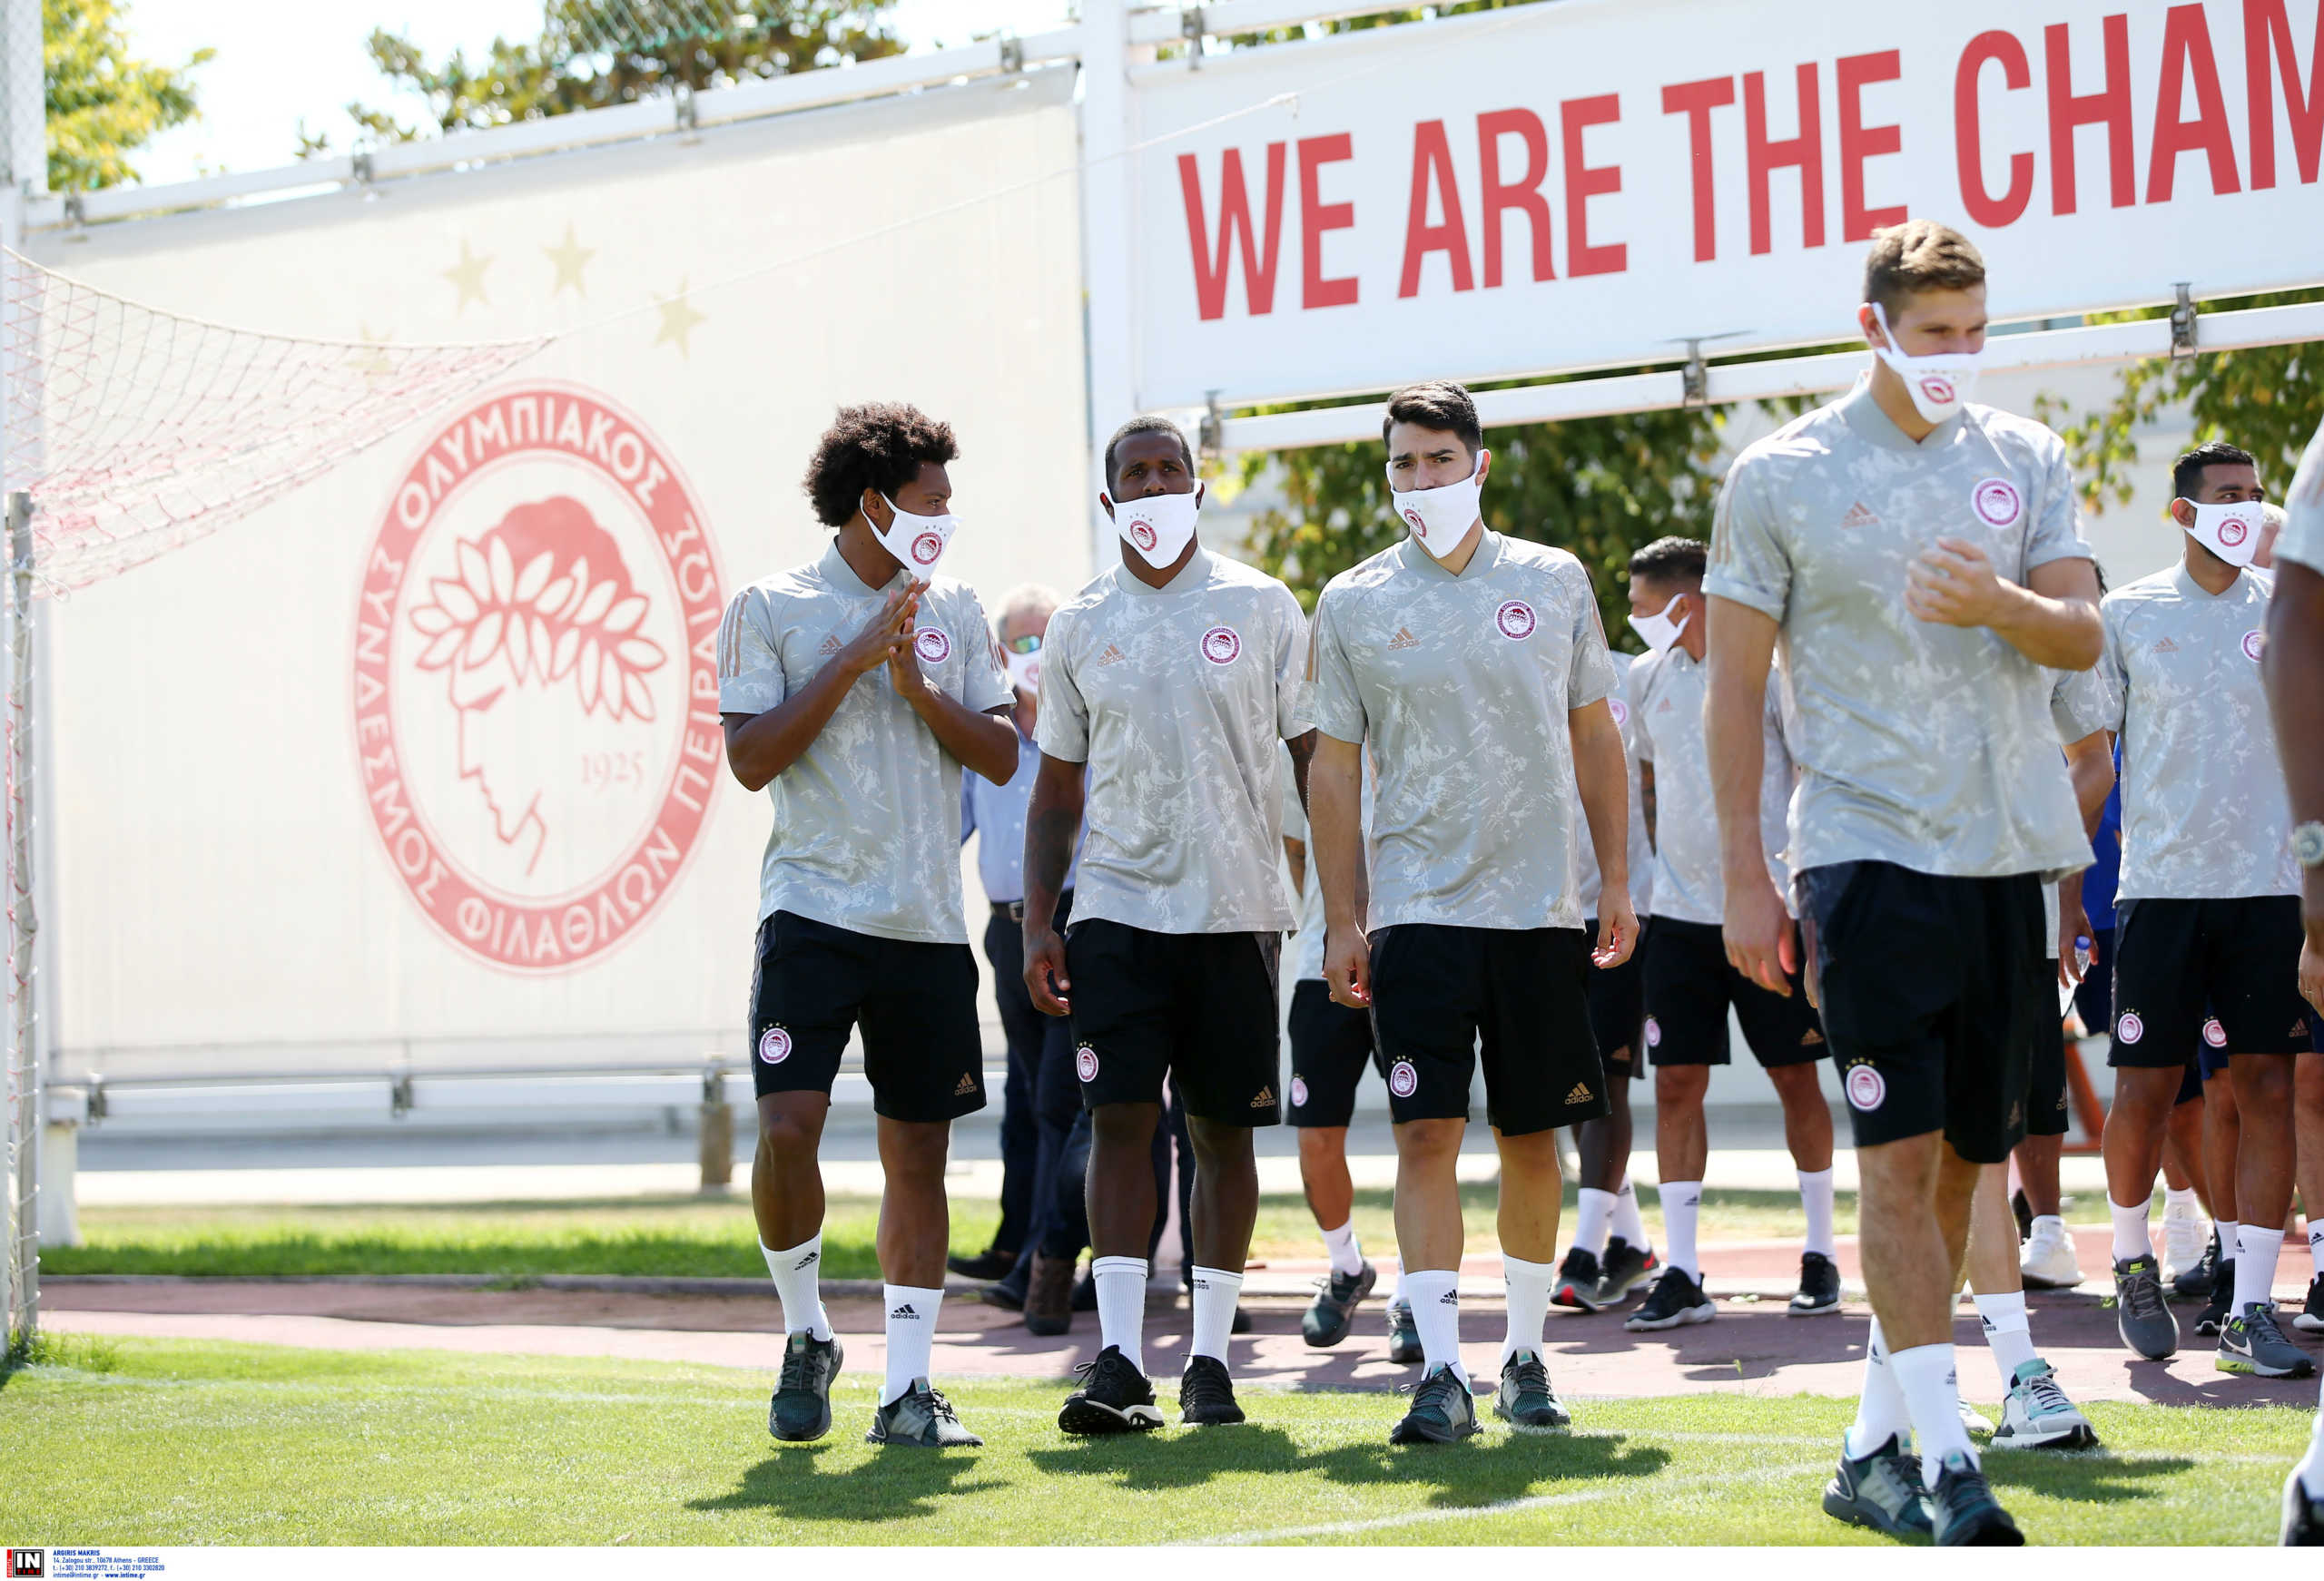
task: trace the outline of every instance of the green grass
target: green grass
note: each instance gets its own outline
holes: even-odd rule
[[[547,1203],[376,1206],[84,1208],[81,1215],[84,1246],[44,1249],[43,1267],[51,1273],[171,1274],[222,1277],[424,1273],[474,1274],[513,1280],[558,1274],[763,1278],[765,1272],[746,1200],[684,1196]],[[1797,1235],[1801,1223],[1796,1193],[1715,1191],[1705,1193],[1705,1232],[1720,1239]],[[876,1279],[876,1198],[832,1197],[824,1231],[825,1277]],[[1323,1253],[1312,1215],[1296,1194],[1263,1196],[1250,1254],[1256,1260],[1318,1257]],[[971,1253],[988,1244],[999,1220],[997,1203],[964,1198],[952,1204],[952,1247]],[[1354,1221],[1364,1244],[1385,1249],[1394,1244],[1389,1191],[1358,1191]],[[1462,1188],[1467,1234],[1472,1247],[1494,1245],[1495,1186],[1472,1183]],[[1842,1193],[1837,1203],[1837,1231],[1854,1232],[1855,1193]],[[1654,1192],[1641,1191],[1650,1227],[1660,1232]]]
[[[16,1544],[852,1544],[1167,1543],[1240,1538],[1389,1543],[1881,1544],[1820,1514],[1816,1502],[1850,1408],[1837,1400],[1713,1397],[1577,1402],[1572,1435],[1518,1438],[1490,1425],[1483,1439],[1453,1448],[1390,1451],[1384,1438],[1399,1403],[1392,1393],[1245,1392],[1249,1426],[1117,1440],[1068,1440],[1054,1429],[1057,1383],[966,1382],[953,1392],[964,1419],[988,1439],[981,1452],[875,1451],[861,1443],[873,1383],[858,1371],[841,1380],[836,1431],[818,1445],[776,1448],[765,1434],[767,1374],[669,1365],[401,1352],[341,1353],[213,1343],[124,1340],[0,1375],[0,1442],[29,1474],[0,1481],[0,1526]],[[2111,1450],[2075,1457],[1991,1453],[1987,1471],[2034,1542],[2247,1544],[2273,1540],[2277,1490],[2309,1432],[2308,1410],[2100,1405],[2090,1411]]]

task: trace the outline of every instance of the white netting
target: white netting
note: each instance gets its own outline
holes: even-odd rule
[[[155,310],[56,274],[10,250],[0,260],[0,378],[5,378],[5,490],[30,493],[39,592],[47,593],[95,583],[222,526],[500,374],[547,343],[540,339],[453,346],[308,340],[235,329]]]

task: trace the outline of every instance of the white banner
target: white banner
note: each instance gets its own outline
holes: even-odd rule
[[[1850,337],[1866,243],[1875,228],[1922,216],[1962,228],[1986,253],[1995,319],[2058,316],[2169,298],[2180,280],[2207,297],[2324,279],[2317,185],[2324,146],[2324,26],[2316,0],[2130,0],[2113,6],[1971,0],[1939,8],[1867,5],[1848,0],[1566,0],[1544,5],[1148,67],[1136,76],[1138,400],[1147,408],[1376,389],[1432,374],[1482,379],[1670,358],[1683,338],[1721,336],[1719,352]]]

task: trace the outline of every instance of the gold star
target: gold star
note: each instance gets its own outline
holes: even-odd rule
[[[695,326],[706,320],[706,316],[693,309],[686,300],[688,281],[682,277],[676,294],[668,298],[655,298],[661,310],[661,322],[654,344],[675,343],[683,357],[689,357],[688,337]]]
[[[483,286],[483,272],[493,260],[489,256],[479,257],[472,253],[465,237],[460,243],[460,262],[441,273],[441,277],[455,286],[458,293],[455,312],[462,312],[471,300],[480,305],[489,305]]]
[[[381,348],[389,343],[389,336],[383,334],[374,334],[365,322],[359,326],[360,339],[367,349],[358,352],[352,359],[351,366],[364,376],[368,383],[393,373],[393,363]]]
[[[568,221],[562,244],[557,247],[541,249],[556,267],[556,277],[551,295],[558,294],[568,286],[586,298],[586,290],[582,270],[596,250],[580,247],[576,239],[572,224]]]

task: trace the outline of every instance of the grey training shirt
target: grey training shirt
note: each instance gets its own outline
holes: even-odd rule
[[[2303,454],[2284,502],[2288,519],[2273,550],[2277,560],[2292,560],[2324,574],[2324,425],[2320,425]]]
[[[2088,865],[2090,856],[2047,714],[2051,676],[1992,631],[1922,622],[1905,607],[1908,565],[1941,535],[1981,545],[2002,577],[2023,584],[2036,567],[2062,558],[2086,558],[2063,440],[2040,424],[1974,404],[1915,444],[1878,408],[1866,384],[1750,446],[1734,465],[1719,496],[1705,591],[1761,611],[1779,622],[1793,752],[1803,772],[1793,800],[1789,854],[1793,871],[1858,859],[1890,862],[1926,873],[1984,878],[2034,871],[2053,879]]]
[[[1610,648],[1608,655],[1616,673],[1616,684],[1606,700],[1623,737],[1629,801],[1628,861],[1630,896],[1635,915],[1642,923],[1652,912],[1655,854],[1646,824],[1640,763],[1635,754],[1633,716],[1636,663],[1631,655]],[[1574,820],[1574,855],[1577,892],[1585,921],[1596,918],[1603,883],[1584,818]],[[1574,805],[1581,806],[1577,780]]]
[[[1315,641],[1316,726],[1339,741],[1370,744],[1377,777],[1369,840],[1370,928],[1422,923],[1501,928],[1579,928],[1583,918],[1571,866],[1578,808],[1568,712],[1607,697],[1615,682],[1588,575],[1575,557],[1562,550],[1486,532],[1459,577],[1407,538],[1333,579],[1318,601]]]
[[[900,695],[883,665],[857,677],[814,741],[767,787],[775,814],[762,868],[761,918],[782,910],[875,937],[919,942],[967,942],[960,880],[960,767]],[[910,580],[901,568],[883,588],[868,588],[841,557],[835,542],[817,562],[756,581],[732,597],[720,627],[717,650],[721,712],[754,715],[774,708],[809,683],[880,610],[888,593]],[[1013,701],[976,595],[965,584],[939,575],[921,596],[913,645],[922,672],[940,690],[979,712],[1006,707]]]
[[[1707,669],[1676,643],[1660,654],[1640,661],[1633,672],[1638,702],[1633,721],[1637,755],[1653,769],[1657,809],[1654,882],[1659,915],[1699,924],[1723,924],[1724,888],[1720,845],[1704,722]],[[1760,800],[1762,840],[1771,879],[1778,894],[1789,898],[1788,874],[1784,860],[1794,770],[1782,727],[1780,675],[1770,674],[1763,713],[1763,771]]]

